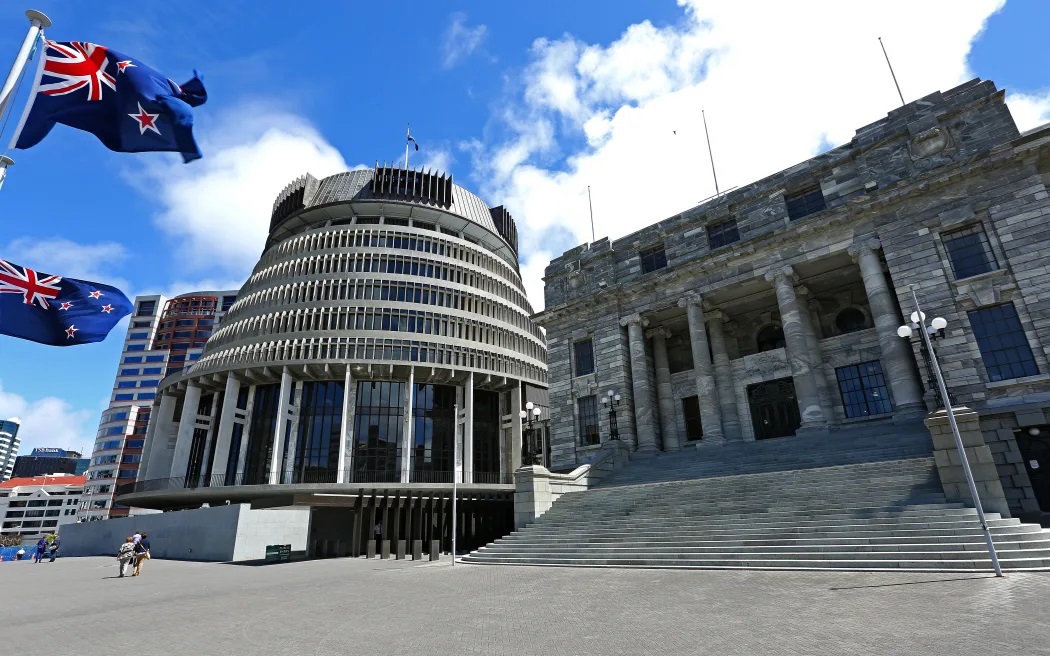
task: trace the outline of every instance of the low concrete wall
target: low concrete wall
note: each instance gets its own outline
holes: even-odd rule
[[[127,536],[139,531],[149,532],[152,557],[188,560],[224,562],[263,559],[266,544],[291,544],[293,552],[305,550],[309,520],[309,509],[251,510],[247,504],[238,504],[65,525],[60,528],[63,556],[113,555]]]

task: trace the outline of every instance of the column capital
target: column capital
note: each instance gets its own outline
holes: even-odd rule
[[[709,322],[717,321],[725,323],[730,320],[728,315],[722,310],[717,308],[706,311],[705,316],[705,320]]]
[[[856,241],[847,248],[848,253],[854,262],[858,261],[861,255],[867,252],[873,252],[882,248],[881,241],[876,238],[869,238]]]
[[[800,297],[811,297],[811,293],[809,289],[804,285],[800,285],[795,286],[796,294]]]
[[[698,293],[691,293],[680,299],[677,303],[677,307],[687,308],[692,305],[700,306],[702,310],[704,302],[702,296]]]
[[[658,326],[645,332],[645,337],[648,338],[661,337],[665,339],[671,336],[671,332],[666,328],[662,326]]]
[[[781,278],[786,278],[789,282],[793,282],[795,278],[795,273],[793,269],[789,264],[781,267],[775,268],[769,271],[765,275],[765,280],[776,284]]]
[[[645,318],[639,312],[620,319],[620,326],[627,326],[631,324],[637,324],[644,327],[649,325],[649,320]]]

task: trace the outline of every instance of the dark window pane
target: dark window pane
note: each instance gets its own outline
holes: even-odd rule
[[[983,228],[979,225],[974,225],[962,229],[943,234],[942,241],[948,254],[955,279],[961,279],[998,269],[997,263]]]
[[[580,376],[592,373],[594,372],[594,364],[593,343],[591,339],[576,342],[574,345],[575,365],[575,376]]]
[[[739,241],[739,235],[737,225],[735,220],[732,219],[724,222],[707,226],[707,232],[709,244],[709,248],[713,250],[720,247]]]
[[[599,444],[597,397],[594,395],[579,398],[577,403],[578,407],[579,433],[581,446],[586,446]]]
[[[805,216],[824,210],[826,206],[824,197],[819,186],[816,186],[794,194],[785,196],[785,201],[790,220],[796,220]]]
[[[665,268],[667,264],[665,251],[663,245],[659,245],[642,251],[640,253],[642,273],[648,273],[660,269]]]
[[[1039,372],[1015,307],[1012,303],[967,312],[989,377],[992,382],[1027,376],[1037,375]]]
[[[686,440],[700,440],[703,436],[702,420],[697,396],[691,396],[682,398],[683,417],[685,421],[686,435]]]
[[[786,344],[784,334],[782,328],[777,325],[769,325],[760,330],[756,336],[756,345],[758,353],[777,349],[784,348]]]
[[[847,418],[859,417],[889,413],[892,409],[880,361],[872,361],[864,363],[837,368],[836,373],[844,409]]]

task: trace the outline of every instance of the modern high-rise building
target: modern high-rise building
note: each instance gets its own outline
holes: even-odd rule
[[[21,421],[19,418],[12,418],[5,420],[0,420],[0,483],[11,478],[13,472],[14,462],[17,456],[20,440],[18,433]]]
[[[81,457],[81,453],[58,448],[36,448],[28,455],[17,456],[15,463],[12,478],[20,478],[58,474],[78,474],[77,470]]]
[[[205,343],[220,319],[236,299],[236,290],[191,292],[169,299],[159,295],[145,295],[136,298],[108,408],[103,413],[87,473],[87,484],[80,512],[83,519],[91,521],[130,514],[129,507],[113,504],[114,494],[119,486],[134,482],[138,474],[149,415],[160,381],[166,376],[180,371],[200,357]]]
[[[149,425],[144,472],[126,501],[161,510],[248,501],[274,505],[296,494],[297,504],[312,507],[310,550],[314,555],[366,553],[378,527],[388,550],[399,541],[431,552],[449,548],[452,482],[458,480],[463,544],[495,538],[512,529],[512,474],[522,459],[521,409],[546,397],[546,345],[534,322],[519,272],[516,225],[504,207],[492,207],[442,175],[379,166],[318,179],[308,175],[292,183],[276,200],[263,254],[222,326],[208,342],[203,356],[191,367],[164,380]]]

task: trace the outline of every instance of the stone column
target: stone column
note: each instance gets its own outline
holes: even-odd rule
[[[182,478],[187,475],[189,459],[191,453],[197,414],[201,395],[201,388],[193,382],[189,382],[185,391],[175,446],[170,473],[171,478]]]
[[[743,435],[736,400],[735,385],[724,337],[724,323],[727,317],[721,310],[715,310],[707,313],[706,318],[710,332],[711,348],[714,357],[713,362],[714,377],[716,386],[720,391],[717,395],[721,416],[723,441],[743,441]]]
[[[686,308],[691,347],[693,358],[695,380],[703,431],[703,441],[709,443],[724,443],[725,439],[722,424],[722,414],[719,401],[719,394],[711,358],[711,353],[705,325],[705,318],[701,298],[697,295],[679,301],[678,306]]]
[[[801,310],[794,286],[794,273],[789,265],[766,274],[766,280],[774,284],[786,346],[787,357],[791,368],[801,419],[801,430],[824,428],[826,424],[820,401],[819,391],[807,351],[807,342],[801,316]]]
[[[463,456],[463,477],[461,482],[466,483],[472,483],[473,461],[473,419],[474,397],[474,373],[470,371],[464,391],[464,397],[465,401],[464,408]]]
[[[285,447],[286,454],[283,483],[304,482],[295,475],[295,463],[299,449],[298,443],[299,437],[299,429],[300,411],[302,407],[302,397],[306,381],[293,382],[294,388],[292,393],[293,399],[288,408],[290,424],[290,428],[285,435],[287,443]]]
[[[152,409],[145,439],[143,455],[144,471],[140,471],[139,480],[147,480],[166,477],[170,475],[172,450],[169,444],[172,432],[171,428],[174,418],[175,395],[166,392],[161,394],[160,403]]]
[[[343,402],[341,416],[339,446],[338,446],[336,482],[342,483],[350,482],[351,478],[348,473],[351,469],[352,455],[352,448],[354,437],[353,423],[355,416],[355,404],[356,396],[350,366],[347,365],[345,373]]]
[[[799,297],[800,311],[800,317],[807,344],[806,354],[809,359],[809,364],[816,380],[822,411],[826,420],[830,421],[834,416],[831,388],[825,374],[823,357],[819,342],[820,338],[817,321],[814,320],[814,306],[820,306],[812,297],[808,289],[800,285],[796,290]]]
[[[644,332],[643,328],[648,323],[639,313],[621,320],[621,325],[627,325],[631,359],[631,372],[636,433],[636,450],[653,451],[657,450],[651,389],[648,379],[648,364],[645,351]]]
[[[223,401],[216,433],[216,444],[213,464],[211,471],[213,476],[224,476],[222,485],[233,484],[224,480],[229,460],[229,452],[237,406],[237,400],[241,384],[233,374],[228,374],[225,386]]]
[[[275,427],[272,439],[272,452],[268,470],[269,472],[269,484],[279,484],[281,480],[281,469],[284,447],[284,440],[288,418],[288,400],[294,382],[287,367],[283,367],[277,402]]]
[[[671,334],[666,328],[661,327],[646,331],[645,336],[653,340],[654,365],[657,391],[657,405],[659,411],[663,450],[668,451],[675,451],[680,449],[680,440],[675,419],[673,392],[667,354],[666,340]]]
[[[239,453],[237,457],[237,466],[235,472],[236,484],[243,484],[246,477],[245,470],[247,463],[248,448],[251,440],[252,420],[257,386],[253,384],[249,386],[247,403],[244,413],[245,417],[244,426],[241,437]]]
[[[414,396],[414,379],[415,367],[411,366],[404,396],[402,437],[400,447],[401,454],[400,463],[400,483],[408,483],[410,479],[414,420],[413,414]]]
[[[926,408],[921,387],[914,364],[914,355],[908,342],[897,335],[897,328],[903,323],[895,305],[892,291],[885,276],[877,251],[881,246],[879,241],[873,239],[851,245],[848,251],[859,266],[879,340],[884,376],[892,392],[896,412],[900,414],[919,416],[925,413]]]

